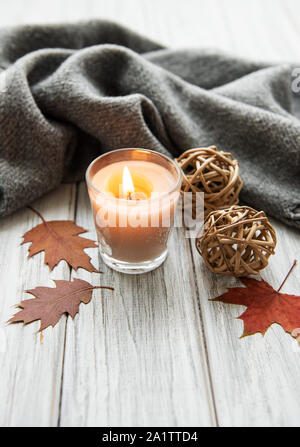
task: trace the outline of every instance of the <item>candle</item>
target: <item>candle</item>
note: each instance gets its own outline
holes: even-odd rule
[[[100,253],[105,263],[116,270],[127,273],[142,273],[152,270],[157,267],[165,260],[167,253],[167,244],[181,185],[181,171],[174,161],[165,156],[149,150],[141,149],[122,149],[107,153],[99,157],[89,166],[86,176],[99,244]]]

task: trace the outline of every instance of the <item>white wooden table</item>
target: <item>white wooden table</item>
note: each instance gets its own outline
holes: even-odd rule
[[[27,261],[27,246],[20,246],[22,234],[38,223],[39,219],[30,210],[24,209],[0,222],[0,426],[153,426],[300,426],[300,352],[292,338],[276,325],[271,327],[264,338],[260,334],[240,340],[243,322],[235,319],[244,308],[209,302],[208,299],[223,293],[229,285],[239,285],[237,280],[213,276],[208,271],[190,241],[185,239],[181,230],[175,232],[171,242],[169,256],[163,267],[145,276],[127,276],[113,272],[101,264],[105,274],[101,276],[81,271],[75,273],[63,262],[50,274],[41,254]],[[200,0],[150,0],[104,1],[94,0],[41,2],[37,0],[13,0],[1,8],[0,26],[30,22],[48,22],[83,19],[98,16],[117,20],[169,46],[216,47],[242,56],[271,61],[299,61],[300,2],[296,0]],[[54,286],[50,279],[69,279],[75,277],[115,286],[115,293],[95,291],[90,305],[81,305],[80,314],[73,320],[64,316],[54,329],[44,331],[42,342],[36,332],[40,324],[6,326],[4,322],[13,314],[12,305],[25,298],[24,290],[40,285]],[[64,185],[33,204],[48,219],[71,219],[90,230],[86,237],[95,238],[85,184]],[[261,276],[277,287],[299,253],[300,233],[274,221],[279,240],[276,255]],[[293,273],[283,290],[290,293],[300,294],[299,266]],[[96,249],[89,251],[95,265],[100,265]]]

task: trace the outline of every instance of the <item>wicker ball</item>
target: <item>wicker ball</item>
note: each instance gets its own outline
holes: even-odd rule
[[[225,275],[232,275],[238,277],[243,276],[254,275],[264,268],[268,265],[268,258],[275,253],[276,239],[276,234],[274,229],[263,211],[259,212],[249,207],[243,206],[233,206],[227,209],[211,212],[207,217],[204,223],[204,228],[203,235],[196,238],[196,246],[199,252],[202,256],[207,267],[214,273]]]
[[[205,216],[215,209],[223,209],[238,203],[239,199],[239,194],[242,187],[242,181],[239,175],[239,165],[237,160],[235,160],[231,153],[226,153],[218,150],[216,146],[211,146],[207,148],[200,148],[187,150],[179,157],[176,160],[183,172],[183,180],[181,192],[204,192],[204,210]]]

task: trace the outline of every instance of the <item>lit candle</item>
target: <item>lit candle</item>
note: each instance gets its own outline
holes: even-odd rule
[[[128,273],[141,273],[152,270],[157,267],[165,260],[167,253],[167,244],[181,185],[181,173],[176,163],[167,157],[152,151],[139,149],[122,149],[107,153],[97,158],[90,166],[87,171],[87,183],[94,216],[98,239],[100,252],[105,263],[116,270]]]

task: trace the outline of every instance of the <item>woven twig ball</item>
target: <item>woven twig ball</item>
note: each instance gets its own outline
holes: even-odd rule
[[[275,253],[276,239],[276,234],[274,229],[263,211],[259,212],[249,207],[243,206],[233,206],[227,209],[214,211],[210,213],[205,220],[204,225],[204,230],[202,236],[196,238],[196,246],[199,252],[202,256],[207,267],[214,273],[225,275],[232,275],[237,277],[257,274],[257,273],[268,265],[268,258]]]
[[[215,146],[211,146],[207,148],[200,148],[187,150],[179,157],[176,160],[182,170],[183,176],[183,180],[181,192],[204,192],[204,212],[206,216],[212,211],[218,209],[223,209],[238,203],[239,199],[239,194],[242,187],[242,181],[239,175],[239,166],[238,162],[231,153],[221,151]]]

